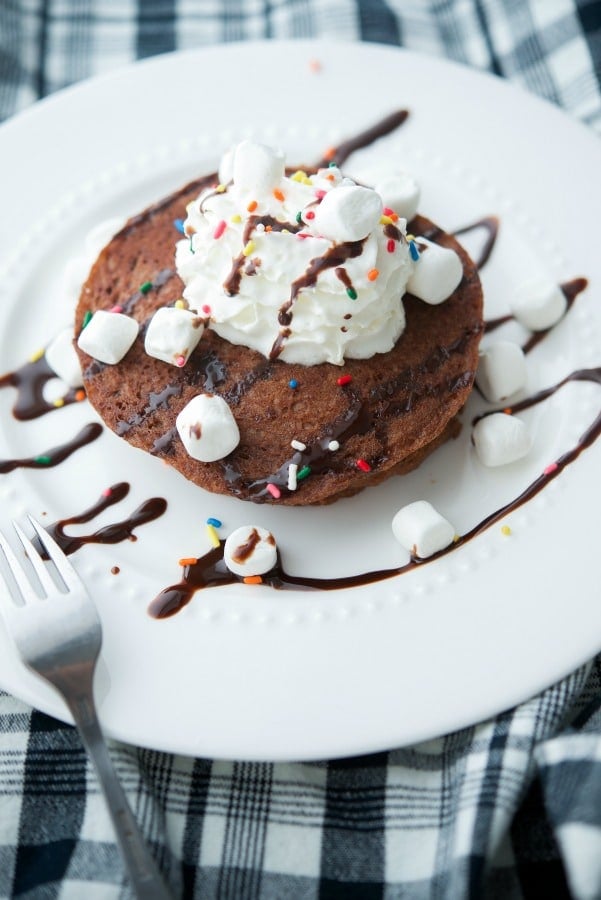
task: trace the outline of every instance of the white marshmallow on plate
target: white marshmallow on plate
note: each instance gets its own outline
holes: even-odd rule
[[[488,467],[495,467],[509,464],[526,456],[530,451],[532,444],[532,439],[528,428],[522,420],[510,414],[500,412],[484,416],[475,425],[472,432],[472,439],[478,456],[481,462]]]
[[[232,172],[234,184],[243,191],[251,191],[258,196],[270,192],[280,184],[285,172],[285,158],[283,152],[248,139],[238,144],[234,153]]]
[[[230,534],[224,544],[224,561],[229,570],[235,574],[244,577],[263,574],[273,569],[277,561],[277,549],[275,539],[269,531],[261,527],[248,525],[240,527]]]
[[[139,328],[138,322],[131,317],[120,313],[98,310],[94,314],[88,324],[82,331],[77,342],[80,349],[99,361],[109,364],[115,364],[121,361],[133,344],[138,334]]]
[[[187,452],[193,458],[202,462],[212,462],[223,458],[235,449],[240,439],[239,429],[232,413],[226,401],[218,395],[200,394],[191,399],[176,418],[176,428]]]
[[[382,215],[383,205],[381,197],[373,189],[351,184],[341,184],[328,192],[315,210],[314,229],[327,238],[337,242],[358,241],[370,234],[378,224]]]
[[[453,542],[456,533],[453,527],[429,502],[421,500],[409,504],[398,511],[392,521],[393,534],[400,544],[412,554],[422,558],[427,558],[449,546]]]
[[[500,340],[481,350],[476,377],[476,384],[487,400],[494,403],[503,401],[523,388],[526,384],[527,374],[525,355],[521,347],[513,342]]]
[[[437,305],[447,299],[457,287],[463,278],[463,268],[461,260],[455,251],[441,246],[423,237],[417,237],[416,241],[419,252],[419,259],[414,262],[412,273],[407,283],[407,291],[424,301],[432,305]]]
[[[189,310],[175,307],[162,307],[155,312],[148,326],[145,337],[145,350],[148,355],[170,364],[182,367],[187,361],[191,353],[197,345],[204,331],[204,323],[197,313]]]
[[[79,359],[73,345],[73,328],[65,328],[56,335],[48,346],[45,352],[46,361],[50,367],[61,380],[71,388],[77,388],[83,386],[83,381]]]
[[[545,330],[556,324],[565,314],[567,307],[567,299],[559,285],[545,278],[533,278],[523,283],[517,288],[511,303],[512,312],[518,322],[533,331]]]

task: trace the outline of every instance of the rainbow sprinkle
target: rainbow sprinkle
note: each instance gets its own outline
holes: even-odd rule
[[[185,235],[184,226],[184,220],[180,218],[173,220],[173,224],[176,230],[183,235],[184,233]]]
[[[211,526],[215,528],[219,528],[222,527],[222,522],[218,519],[213,517],[209,517],[206,521],[206,524]]]
[[[367,276],[368,280],[372,282],[376,280],[379,276],[379,271],[377,268],[373,268],[368,271]]]
[[[393,239],[389,239],[386,246],[387,250],[390,254],[394,252],[396,247],[396,243]]]
[[[412,239],[409,243],[409,248],[411,257],[414,261],[418,261],[420,257],[419,251],[417,245]]]
[[[291,463],[288,467],[288,490],[292,491],[296,490],[297,486],[297,475],[298,467],[296,463]]]
[[[290,379],[289,383],[289,387],[294,390],[295,389],[298,387],[298,381],[295,379]]]
[[[250,240],[249,240],[243,250],[243,255],[246,257],[250,256],[254,250],[256,245],[255,245],[254,241]]]
[[[306,448],[306,444],[302,442],[295,439],[294,438],[291,442],[291,447],[296,450],[302,452],[307,449]]]
[[[357,298],[357,294],[356,290],[352,287],[349,287],[345,289],[348,296],[351,300],[356,300]]]
[[[45,354],[45,349],[40,349],[35,352],[29,357],[29,362],[34,363],[40,360]],[[85,324],[88,324],[85,321],[85,316],[84,319]],[[85,328],[85,325],[81,326]],[[91,319],[91,312],[90,317]]]
[[[206,527],[206,531],[212,546],[216,548],[220,546],[220,540],[218,535],[213,525],[207,524]]]
[[[82,331],[88,325],[92,318],[93,314],[89,309],[85,314],[83,318],[82,325]]]
[[[344,386],[350,384],[352,381],[352,376],[347,374],[337,378],[337,384],[340,386]]]
[[[267,491],[269,492],[274,499],[279,499],[281,496],[281,492],[278,486],[273,483],[268,483],[266,486]]]
[[[361,471],[366,472],[371,471],[371,466],[365,459],[360,458],[356,460],[356,465]]]
[[[226,229],[227,225],[225,220],[221,220],[216,226],[213,233],[213,238],[218,239],[222,236]]]
[[[285,196],[283,192],[278,188],[277,188],[273,190],[273,194],[274,198],[281,202],[283,202],[285,198]]]
[[[297,473],[297,480],[302,480],[310,475],[312,470],[309,465],[304,465]]]
[[[139,289],[142,294],[146,294],[152,289],[153,285],[152,281],[147,281],[142,284],[141,284]]]

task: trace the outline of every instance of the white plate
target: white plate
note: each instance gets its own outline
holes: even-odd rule
[[[130,481],[130,495],[91,526],[125,517],[142,501],[157,494],[169,499],[168,513],[137,530],[137,543],[85,547],[71,557],[97,599],[106,635],[96,688],[103,725],[111,735],[137,744],[194,755],[240,758],[301,759],[360,753],[413,742],[475,722],[538,692],[588,659],[601,648],[601,611],[597,585],[600,442],[586,451],[534,500],[508,517],[512,536],[503,536],[499,522],[465,546],[407,575],[346,591],[306,593],[238,586],[201,591],[183,611],[167,621],[149,618],[146,605],[160,589],[180,579],[179,558],[206,552],[205,517],[221,518],[225,535],[244,522],[268,526],[276,536],[288,571],[324,578],[401,565],[407,558],[392,536],[389,523],[396,509],[415,498],[429,498],[462,534],[520,492],[550,462],[575,443],[600,409],[596,385],[570,385],[527,415],[537,437],[529,459],[500,471],[486,470],[472,457],[467,426],[459,440],[437,452],[415,473],[325,509],[294,509],[260,506],[207,494],[108,433],[51,471],[20,469],[0,477],[1,525],[29,511],[48,522],[84,510],[113,482]],[[108,216],[134,213],[188,179],[215,167],[222,149],[249,133],[284,146],[292,163],[315,161],[327,146],[368,126],[395,108],[410,107],[411,117],[401,129],[350,160],[345,169],[392,157],[422,181],[422,211],[451,230],[492,212],[501,216],[501,237],[483,276],[489,316],[502,312],[513,287],[529,275],[547,274],[559,281],[584,274],[591,282],[566,319],[529,357],[529,390],[548,385],[575,368],[600,364],[598,214],[601,207],[598,141],[555,109],[499,81],[445,62],[377,46],[295,42],[231,45],[157,58],[65,91],[17,117],[0,130],[2,173],[0,370],[14,370],[70,316],[70,301],[60,287],[64,262],[80,253],[89,228]],[[85,402],[21,425],[11,418],[12,389],[0,392],[0,458],[28,456],[67,439],[94,416]],[[0,686],[59,718],[68,718],[60,700],[19,664],[3,628],[0,632]],[[474,396],[464,417],[466,424],[481,406]]]

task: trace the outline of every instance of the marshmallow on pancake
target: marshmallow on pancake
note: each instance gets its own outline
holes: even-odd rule
[[[240,439],[239,429],[232,413],[226,401],[218,395],[200,394],[192,398],[176,417],[176,428],[187,452],[191,457],[202,462],[212,462],[223,458],[235,449]]]
[[[420,299],[429,304],[436,305],[447,299],[459,285],[463,276],[463,268],[459,256],[452,250],[441,246],[423,237],[415,238],[419,253],[419,259],[415,262],[412,274],[407,283],[407,290]]]
[[[107,364],[116,364],[121,361],[133,344],[138,334],[139,326],[136,320],[124,314],[102,310],[97,310],[79,336],[77,343],[84,352],[96,359]]]

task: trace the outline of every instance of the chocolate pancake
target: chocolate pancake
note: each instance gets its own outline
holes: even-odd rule
[[[257,501],[301,505],[328,503],[416,467],[428,454],[459,431],[458,415],[473,387],[482,327],[482,290],[476,267],[456,239],[419,215],[410,223],[409,231],[457,251],[463,263],[464,277],[452,296],[436,307],[405,294],[406,328],[392,351],[363,360],[347,360],[342,368],[325,363],[311,367],[267,359],[251,349],[228,343],[208,328],[184,367],[180,369],[148,356],[144,349],[144,332],[155,310],[179,300],[184,287],[174,268],[175,220],[184,218],[186,205],[215,180],[213,175],[190,184],[130,220],[101,253],[82,290],[76,313],[76,337],[87,313],[119,305],[142,325],[134,346],[118,365],[104,365],[79,350],[88,398],[110,428],[133,445],[175,466],[186,478],[209,491]],[[175,417],[194,396],[203,392],[220,394],[231,408],[241,433],[240,445],[224,459],[208,464],[189,457],[175,429]],[[298,465],[298,489],[288,490],[288,468],[291,462]],[[293,439],[307,447],[301,451],[291,448]]]

